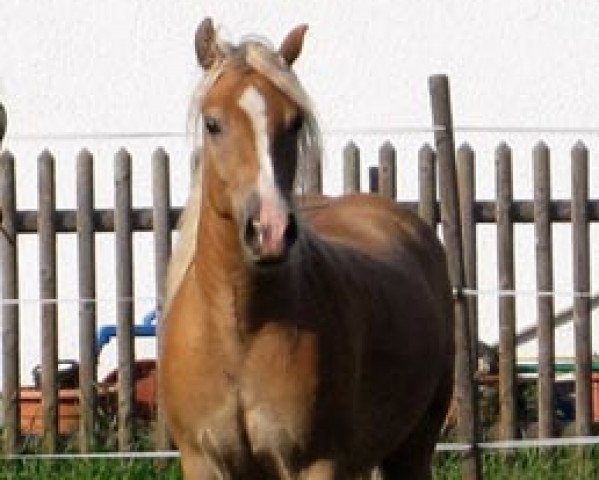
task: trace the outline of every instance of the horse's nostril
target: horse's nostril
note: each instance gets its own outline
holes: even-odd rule
[[[246,222],[244,233],[244,240],[247,245],[250,246],[255,243],[257,239],[258,233],[256,228],[254,219],[250,217]]]

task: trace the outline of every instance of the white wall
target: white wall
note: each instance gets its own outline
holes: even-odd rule
[[[96,157],[97,205],[112,206],[112,156],[119,146],[127,144],[134,156],[134,201],[137,206],[150,204],[148,167],[151,150],[162,144],[174,155],[173,202],[182,204],[186,185],[188,141],[184,138],[78,140],[34,140],[22,138],[30,134],[77,132],[185,132],[188,101],[199,74],[194,62],[192,38],[199,20],[211,14],[229,38],[236,40],[246,34],[262,34],[277,44],[292,26],[305,22],[311,25],[303,54],[296,67],[320,113],[327,154],[325,189],[331,193],[340,193],[341,148],[350,137],[359,141],[366,163],[374,163],[378,146],[389,137],[399,150],[399,189],[401,198],[415,198],[416,149],[424,142],[433,140],[430,133],[400,133],[401,127],[430,126],[427,78],[431,73],[446,72],[451,77],[455,124],[459,126],[558,128],[598,127],[599,37],[595,31],[599,20],[599,6],[593,1],[491,0],[407,1],[281,1],[241,2],[111,0],[90,2],[70,0],[40,2],[4,0],[0,4],[0,98],[10,114],[6,144],[18,157],[18,208],[36,208],[36,155],[46,146],[57,156],[58,208],[71,208],[75,205],[74,158],[80,146],[87,145]],[[479,198],[494,196],[493,149],[503,139],[514,147],[515,197],[531,197],[530,148],[542,136],[552,148],[553,186],[556,197],[569,197],[569,147],[581,136],[596,153],[597,133],[474,132],[457,129],[458,143],[467,139],[477,151]],[[31,366],[38,361],[39,347],[37,305],[29,304],[22,308],[23,373],[28,380]],[[517,228],[517,288],[534,289],[533,244],[530,227]],[[36,237],[29,236],[21,240],[21,297],[38,297]],[[145,298],[153,295],[151,244],[147,235],[137,235],[136,294]],[[72,237],[60,240],[59,297],[76,297],[75,249]],[[556,227],[556,289],[572,290],[568,227]],[[114,297],[114,258],[110,238],[104,236],[98,241],[100,297]],[[60,305],[61,357],[77,356],[77,315],[71,304]],[[493,227],[481,227],[481,288],[495,289]],[[481,297],[482,335],[489,341],[497,338],[495,297]],[[519,327],[535,321],[533,297],[519,297]],[[558,335],[558,354],[571,355],[571,329],[561,329]],[[591,194],[599,197],[599,161],[591,157]],[[114,304],[101,304],[100,323],[114,323]],[[102,356],[103,372],[114,364],[114,348]],[[138,302],[138,319],[152,304],[148,300]],[[593,272],[596,289],[599,263],[594,252]],[[570,305],[568,297],[556,299],[558,309]],[[521,355],[535,355],[533,346],[522,349]]]

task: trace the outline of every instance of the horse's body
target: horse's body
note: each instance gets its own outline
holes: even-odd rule
[[[198,188],[189,205],[197,217],[188,222],[187,243],[171,271],[169,296],[160,363],[160,392],[173,438],[181,452],[185,479],[290,479],[325,480],[357,478],[380,464],[385,478],[425,479],[430,477],[430,460],[452,391],[453,363],[453,311],[444,252],[433,231],[413,215],[398,208],[394,202],[377,197],[355,195],[334,200],[321,197],[293,200],[284,193],[289,210],[279,216],[266,197],[257,203],[250,193],[250,217],[235,213],[248,204],[232,199],[232,214],[226,214],[222,194],[231,187],[218,179],[220,166],[211,155],[223,140],[221,136],[205,149]],[[227,86],[227,73],[214,84]],[[203,103],[210,106],[210,94]]]

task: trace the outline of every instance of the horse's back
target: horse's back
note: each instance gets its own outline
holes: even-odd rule
[[[384,258],[399,252],[405,256],[411,256],[418,261],[420,267],[426,271],[435,271],[434,277],[439,280],[436,290],[446,291],[448,282],[444,249],[433,230],[412,212],[399,206],[396,202],[377,195],[354,194],[336,198],[314,195],[303,197],[299,202],[303,217],[313,230],[325,240],[351,248],[375,257]]]
[[[434,248],[436,256],[443,250],[434,233],[418,216],[389,199],[378,195],[354,194],[336,198],[317,195],[312,195],[300,198],[299,203],[303,218],[321,235],[329,240],[338,242],[361,249],[378,249],[382,251],[392,246],[396,242],[408,242],[425,249]]]

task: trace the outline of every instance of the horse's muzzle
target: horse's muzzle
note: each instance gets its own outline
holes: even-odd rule
[[[250,197],[246,205],[246,214],[242,215],[243,221],[242,226],[241,239],[245,249],[251,261],[258,263],[267,263],[280,261],[286,258],[289,249],[297,239],[298,233],[296,216],[288,207],[280,202],[260,198],[256,193]]]

